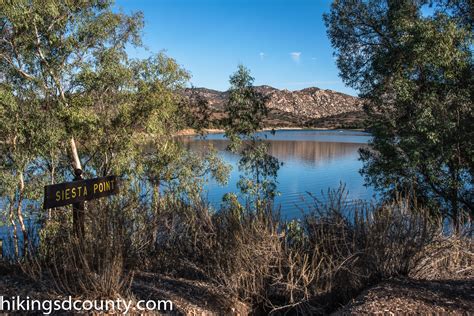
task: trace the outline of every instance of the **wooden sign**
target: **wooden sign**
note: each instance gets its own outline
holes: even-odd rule
[[[116,176],[108,176],[106,177],[68,182],[45,186],[44,189],[44,201],[43,208],[47,209],[85,201],[107,196],[113,195],[118,193],[118,181]]]

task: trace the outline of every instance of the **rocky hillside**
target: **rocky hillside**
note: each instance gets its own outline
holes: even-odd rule
[[[362,102],[358,98],[348,95],[330,90],[325,90],[313,87],[295,91],[281,90],[268,86],[259,86],[255,88],[269,98],[266,106],[270,109],[270,114],[266,125],[273,126],[306,126],[332,128],[343,127],[361,127],[361,122],[363,117],[362,108]],[[225,102],[228,97],[228,92],[224,92],[203,88],[196,88],[197,92],[207,100],[216,118],[222,116]]]

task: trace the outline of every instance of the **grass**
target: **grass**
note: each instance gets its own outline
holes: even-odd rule
[[[297,221],[285,221],[269,207],[258,213],[229,205],[214,213],[203,201],[186,203],[178,199],[164,197],[156,210],[136,199],[89,203],[86,237],[80,241],[69,233],[70,223],[59,219],[48,222],[42,231],[40,246],[32,256],[14,265],[20,266],[27,275],[40,282],[46,282],[58,293],[90,298],[134,297],[130,289],[135,271],[151,272],[169,277],[208,282],[236,301],[245,302],[256,314],[281,313],[318,314],[332,312],[356,296],[364,289],[383,280],[396,277],[429,278],[464,278],[473,276],[473,256],[474,248],[469,227],[460,235],[445,235],[441,219],[428,216],[429,212],[409,197],[399,197],[382,205],[348,204],[343,188],[328,193],[326,204],[314,199],[311,211]]]

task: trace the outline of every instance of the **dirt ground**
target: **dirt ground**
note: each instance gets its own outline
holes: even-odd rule
[[[129,297],[127,298],[136,302],[139,300],[170,300],[173,304],[173,311],[164,313],[167,315],[248,315],[250,311],[249,307],[236,299],[232,299],[217,287],[208,283],[202,281],[179,278],[174,278],[152,273],[138,272],[134,274]],[[53,284],[45,280],[42,282],[36,282],[19,272],[8,269],[6,271],[0,264],[0,295],[7,299],[14,297],[19,296],[23,299],[28,298],[38,300],[49,300],[64,299],[64,297],[55,292]],[[29,315],[43,315],[37,311],[25,313]],[[0,305],[0,315],[8,315],[12,313],[5,313]],[[66,313],[54,312],[55,315],[66,315]],[[160,313],[146,313],[152,315],[163,315]],[[24,310],[21,314],[25,314]]]
[[[464,280],[447,280],[429,281],[406,279],[395,279],[385,281],[371,288],[366,290],[346,306],[332,315],[359,315],[363,314],[384,315],[428,314],[433,315],[469,315],[474,313],[474,279]]]
[[[191,280],[180,278],[173,278],[152,273],[139,272],[134,277],[134,281],[132,285],[132,292],[135,297],[142,300],[153,299],[166,299],[171,300],[176,308],[175,314],[180,315],[247,315],[250,311],[249,307],[243,303],[226,295],[222,289],[205,282],[197,280]]]
[[[474,313],[474,279],[460,280],[444,280],[430,281],[405,279],[387,280],[366,290],[332,315],[397,315],[404,314],[469,315]],[[157,299],[164,300],[169,300],[173,301],[174,310],[170,315],[249,315],[250,307],[234,298],[230,297],[220,288],[202,281],[169,277],[151,273],[139,272],[134,275],[131,291],[131,296],[137,300]],[[45,283],[35,282],[25,277],[10,271],[0,271],[0,296],[9,297],[18,295],[38,299],[55,299],[60,297],[50,287],[46,287]]]

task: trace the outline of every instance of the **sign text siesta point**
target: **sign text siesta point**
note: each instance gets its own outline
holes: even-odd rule
[[[118,181],[116,176],[106,176],[108,177],[97,178],[85,180],[81,180],[50,185],[44,187],[44,201],[43,208],[45,209],[62,206],[75,203],[107,196],[117,194],[118,192]]]

